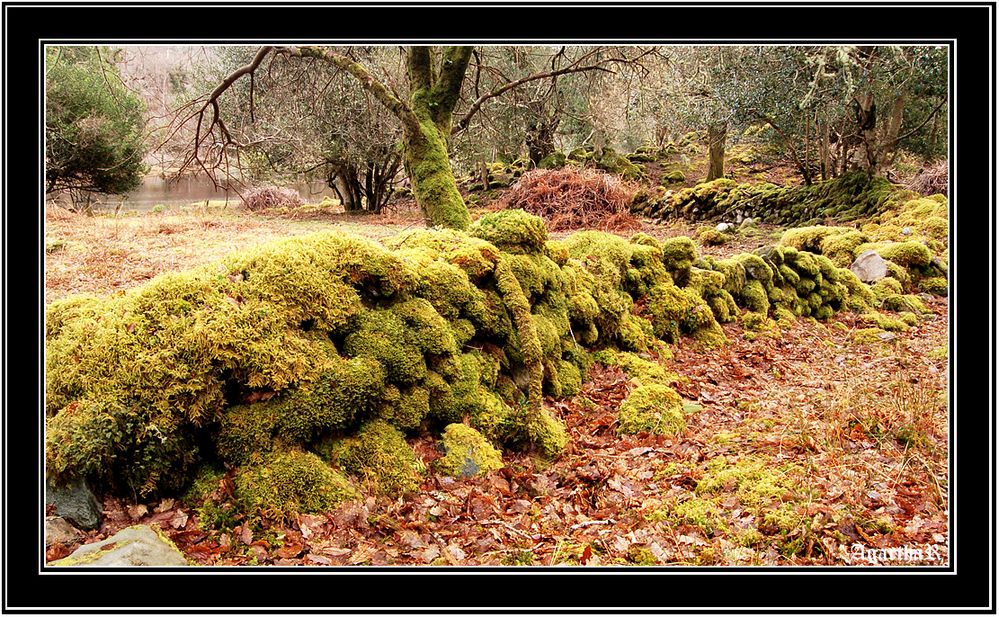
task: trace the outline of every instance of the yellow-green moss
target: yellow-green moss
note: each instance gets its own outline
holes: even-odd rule
[[[659,363],[644,359],[633,353],[616,351],[611,349],[605,349],[594,353],[592,358],[596,361],[606,365],[619,367],[641,385],[668,385],[675,382],[678,378],[676,374],[669,372]]]
[[[407,443],[401,431],[383,420],[373,420],[364,424],[355,436],[337,439],[324,447],[331,461],[369,486],[376,492],[390,496],[397,496],[417,491],[421,478],[422,466]]]
[[[262,512],[272,518],[289,517],[299,513],[319,513],[332,510],[340,503],[358,498],[358,494],[348,480],[339,474],[314,454],[294,450],[272,454],[259,463],[240,469],[234,479],[236,499],[246,513]]]
[[[640,386],[634,389],[626,400],[622,402],[618,414],[618,432],[630,434],[645,432],[666,435],[677,435],[686,429],[682,399],[673,389],[663,385],[654,384]]]
[[[723,232],[720,232],[713,228],[708,228],[699,232],[697,236],[699,241],[702,246],[717,246],[727,244],[731,238],[731,235]]]
[[[859,344],[874,344],[882,341],[883,340],[879,337],[886,332],[879,328],[865,328],[856,330],[853,334],[853,341]]]
[[[446,426],[442,437],[446,455],[436,461],[436,467],[443,474],[451,476],[468,478],[500,469],[503,465],[500,453],[476,430],[463,424],[456,424]]]
[[[486,214],[474,223],[469,229],[470,235],[487,241],[507,252],[516,253],[541,253],[548,238],[546,226],[541,218],[518,209],[512,209]]]
[[[949,292],[949,287],[948,280],[943,277],[930,277],[921,279],[917,284],[919,291],[940,296],[947,296]]]
[[[917,295],[907,295],[893,294],[885,297],[881,303],[880,308],[894,312],[900,312],[905,311],[918,314],[926,314],[931,312]]]
[[[864,321],[875,325],[884,330],[893,331],[905,331],[910,328],[905,322],[897,318],[893,317],[874,311],[861,315],[861,317]]]

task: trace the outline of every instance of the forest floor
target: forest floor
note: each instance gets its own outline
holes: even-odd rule
[[[688,565],[711,566],[786,565],[946,565],[948,561],[948,307],[946,297],[926,301],[932,313],[910,330],[870,342],[854,335],[867,325],[846,311],[825,322],[799,319],[788,328],[766,332],[745,331],[737,324],[723,325],[730,344],[715,350],[699,349],[690,339],[671,346],[674,358],[662,363],[679,377],[674,387],[687,402],[687,429],[677,437],[616,435],[616,410],[634,384],[618,369],[595,364],[578,396],[546,404],[567,426],[572,439],[566,452],[550,464],[518,453],[506,453],[504,469],[467,481],[428,475],[421,491],[408,498],[347,504],[326,515],[303,515],[294,521],[252,526],[242,521],[226,530],[201,530],[196,511],[178,499],[136,503],[106,498],[103,527],[86,535],[83,542],[99,541],[134,523],[159,524],[191,561],[206,565],[532,565],[539,566]],[[54,208],[46,214],[45,302],[80,292],[104,294],[131,288],[159,274],[210,262],[234,250],[274,238],[333,229],[379,238],[422,224],[417,213],[402,208],[379,216],[274,217],[228,209],[196,208],[155,213],[85,216]],[[703,254],[726,255],[774,243],[781,230],[762,226],[721,247],[701,248]],[[641,222],[643,230],[658,236],[691,235],[692,228]],[[410,442],[425,464],[440,456],[432,436]],[[55,545],[46,557],[55,560],[77,547]]]

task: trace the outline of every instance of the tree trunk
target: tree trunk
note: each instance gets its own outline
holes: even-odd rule
[[[709,125],[708,130],[709,152],[709,166],[706,180],[709,181],[724,177],[724,163],[725,143],[727,128],[725,125]]]
[[[471,218],[458,189],[450,163],[445,139],[437,125],[431,119],[424,119],[419,123],[419,133],[415,134],[408,130],[404,130],[404,148],[405,166],[409,175],[414,196],[423,213],[428,226],[440,226],[463,230],[468,228],[471,223]]]
[[[831,175],[830,170],[830,130],[828,121],[823,121],[816,131],[819,133],[820,159],[820,166],[821,176],[823,180],[829,179]]]

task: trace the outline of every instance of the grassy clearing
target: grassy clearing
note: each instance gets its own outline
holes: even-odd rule
[[[131,288],[165,272],[171,272],[214,261],[232,252],[275,239],[301,235],[323,230],[339,230],[372,238],[389,236],[408,228],[423,227],[422,219],[409,212],[377,216],[335,214],[314,218],[277,217],[247,213],[230,203],[228,208],[209,202],[209,206],[87,215],[77,214],[55,206],[47,208],[45,227],[45,303],[73,293],[89,292],[103,294]]]

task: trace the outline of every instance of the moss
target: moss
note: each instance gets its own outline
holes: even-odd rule
[[[668,183],[680,183],[686,181],[686,177],[682,171],[678,170],[674,170],[669,172],[662,177],[662,181]]]
[[[446,455],[436,461],[436,467],[442,473],[449,476],[467,478],[497,470],[503,467],[503,463],[500,454],[478,431],[463,424],[449,424],[445,429],[443,436],[443,443]]]
[[[567,159],[566,155],[562,152],[556,151],[542,158],[538,165],[538,169],[558,169],[563,167],[566,165]]]
[[[695,491],[697,495],[712,495],[724,492],[734,491],[742,507],[759,516],[772,509],[774,505],[796,495],[801,479],[801,470],[794,466],[777,467],[765,459],[754,457],[745,457],[730,465],[723,457],[718,457],[709,462],[707,472],[697,484]]]
[[[889,260],[905,268],[914,267],[928,266],[933,259],[933,255],[925,244],[911,240],[907,242],[885,242],[862,244],[857,247],[857,255],[867,250],[874,250],[885,259]]]
[[[791,311],[784,307],[776,307],[774,313],[777,325],[782,329],[787,329],[796,325],[797,319],[796,315]]]
[[[740,321],[744,329],[758,332],[773,331],[776,329],[776,323],[764,314],[749,311],[743,314]]]
[[[877,281],[870,286],[870,290],[876,303],[880,303],[889,297],[902,294],[902,285],[896,278],[887,277]]]
[[[704,246],[717,246],[726,244],[731,239],[730,235],[716,230],[712,228],[702,230],[698,235],[699,242]]]
[[[879,328],[864,328],[856,330],[853,334],[853,339],[856,344],[873,344],[882,342],[880,336],[886,332]]]
[[[610,349],[606,349],[593,353],[594,360],[606,365],[619,367],[640,385],[669,385],[678,379],[677,375],[667,371],[661,364],[645,359],[633,353],[617,351]]]
[[[663,258],[663,263],[677,285],[685,286],[690,270],[697,258],[697,247],[689,237],[680,236],[665,239],[661,242]]]
[[[853,230],[851,228],[845,227],[819,226],[810,226],[790,229],[784,232],[779,242],[782,245],[792,247],[800,251],[808,251],[814,253],[823,253],[822,245],[825,240],[831,237],[840,236]]]
[[[441,129],[428,117],[422,117],[419,124],[420,132],[419,136],[407,134],[405,151],[407,162],[407,169],[412,182],[412,188],[418,204],[426,216],[428,225],[437,225],[455,229],[467,229],[471,221],[468,211],[457,188],[447,152],[446,135],[442,134]]]
[[[406,442],[402,432],[383,420],[373,420],[364,424],[355,436],[338,439],[325,447],[332,462],[351,474],[356,476],[378,493],[393,497],[417,491],[419,485],[422,468],[413,451]]]
[[[949,292],[948,280],[944,277],[930,277],[921,279],[917,285],[918,289],[922,292],[940,296],[947,296]]]
[[[849,230],[838,234],[825,237],[820,243],[820,253],[829,258],[839,267],[847,267],[853,263],[856,249],[861,245],[870,241],[868,235],[856,230]]]
[[[880,308],[884,310],[895,312],[900,312],[905,311],[918,314],[927,314],[932,312],[925,305],[919,297],[915,295],[910,295],[892,294],[885,297],[881,303]]]
[[[743,303],[749,310],[763,314],[769,313],[770,304],[763,284],[757,280],[751,280],[746,283],[741,293],[740,297]]]
[[[418,382],[426,376],[427,369],[423,351],[420,347],[420,333],[410,331],[404,320],[393,311],[376,309],[361,314],[354,321],[353,331],[345,337],[343,344],[344,353],[350,357],[362,357],[375,359],[383,365],[389,380],[399,384],[410,384]],[[451,346],[454,346],[453,338],[449,337]]]
[[[272,518],[288,518],[300,513],[319,513],[333,510],[339,503],[359,498],[358,494],[349,481],[336,472],[314,454],[293,450],[272,454],[259,463],[239,470],[234,479],[236,499],[244,511],[250,513],[261,512]]]
[[[894,331],[905,331],[909,329],[908,325],[900,319],[893,317],[874,311],[861,315],[861,317],[865,322],[874,324],[883,330]]]
[[[666,435],[676,435],[684,431],[686,427],[683,411],[682,398],[672,389],[663,385],[654,384],[640,386],[632,391],[626,400],[622,402],[618,414],[618,433],[636,434],[642,432]]]
[[[642,169],[611,148],[604,147],[594,159],[597,167],[612,173],[620,175],[627,180],[638,180],[644,176]]]
[[[545,243],[548,239],[547,232],[543,219],[518,209],[512,209],[486,214],[474,223],[469,230],[470,235],[487,241],[507,252],[514,253],[539,253],[543,251]]]
[[[919,317],[915,313],[904,311],[899,313],[898,318],[907,325],[911,327],[918,325],[919,321]]]
[[[693,498],[677,504],[673,510],[673,519],[684,524],[700,527],[708,537],[713,536],[718,529],[725,526],[720,516],[722,512],[712,501],[698,498]]]

